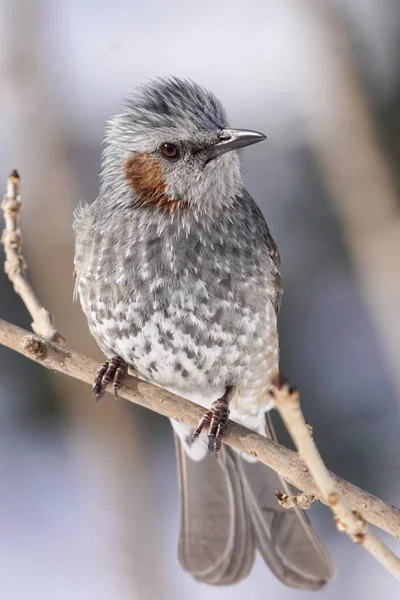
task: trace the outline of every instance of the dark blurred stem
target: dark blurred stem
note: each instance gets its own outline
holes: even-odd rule
[[[299,85],[298,96],[301,110],[306,120],[306,133],[325,182],[331,194],[344,234],[347,246],[373,323],[381,343],[381,347],[400,400],[400,216],[399,199],[385,152],[379,141],[379,133],[351,52],[351,44],[335,3],[306,0],[302,7],[306,29],[298,35],[301,45],[297,48],[300,66],[307,72],[306,85]]]

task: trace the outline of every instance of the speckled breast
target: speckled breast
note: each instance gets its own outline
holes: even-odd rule
[[[207,232],[163,231],[161,235],[157,223],[128,222],[118,226],[111,219],[92,233],[91,242],[80,268],[78,291],[92,333],[107,356],[118,354],[144,377],[164,387],[180,391],[207,390],[222,390],[228,385],[250,388],[262,388],[277,364],[278,345],[275,310],[271,301],[272,285],[262,252],[259,248],[246,246],[238,236],[217,226]]]

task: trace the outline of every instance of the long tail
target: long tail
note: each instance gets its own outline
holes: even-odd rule
[[[328,553],[314,532],[304,512],[298,509],[285,509],[279,506],[274,493],[278,487],[289,494],[296,493],[289,484],[266,466],[256,462],[250,462],[226,446],[222,448],[218,459],[206,454],[199,461],[189,458],[179,437],[175,434],[182,505],[182,516],[179,546],[179,559],[183,568],[197,580],[216,585],[231,585],[247,576],[253,565],[256,549],[258,549],[267,565],[282,583],[300,589],[319,589],[334,576],[334,566]],[[201,437],[196,443],[204,441]]]

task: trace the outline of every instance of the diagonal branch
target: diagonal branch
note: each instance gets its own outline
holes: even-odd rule
[[[290,483],[307,493],[310,503],[313,496],[328,505],[334,514],[338,529],[345,532],[356,542],[362,544],[393,574],[400,579],[400,560],[375,536],[367,529],[366,520],[400,538],[400,510],[390,505],[330,473],[322,461],[301,411],[298,392],[279,380],[275,384],[272,392],[277,409],[280,413],[304,461],[294,452],[269,439],[230,421],[224,436],[224,442],[241,451],[254,457],[279,473]],[[93,381],[98,366],[95,361],[65,347],[65,339],[55,327],[52,316],[40,303],[25,275],[26,265],[22,255],[21,232],[19,228],[19,215],[22,205],[19,193],[19,175],[15,170],[8,179],[7,192],[2,205],[4,211],[6,227],[2,239],[6,255],[5,269],[17,292],[23,300],[33,318],[32,326],[37,336],[0,319],[0,343],[51,369],[89,383]],[[132,376],[124,380],[130,384],[122,387],[119,396],[194,428],[203,414],[204,408]],[[288,505],[288,498],[280,497],[281,503]]]
[[[287,481],[301,490],[313,495],[324,503],[328,502],[315,484],[313,479],[304,463],[297,453],[230,420],[224,436],[224,442],[233,447],[254,457],[285,477]],[[87,383],[92,384],[99,364],[94,360],[58,344],[46,341],[14,325],[0,319],[0,343],[18,352],[53,371],[63,373]],[[120,397],[145,407],[165,416],[195,428],[205,409],[196,404],[136,378],[128,376],[124,380],[125,384],[118,393]],[[331,473],[334,480],[337,491],[350,507],[361,512],[366,520],[400,539],[400,509],[391,505]]]

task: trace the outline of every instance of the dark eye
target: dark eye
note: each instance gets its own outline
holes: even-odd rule
[[[179,150],[177,146],[171,143],[164,143],[161,147],[160,151],[163,156],[168,159],[174,159],[178,158],[179,154]]]

